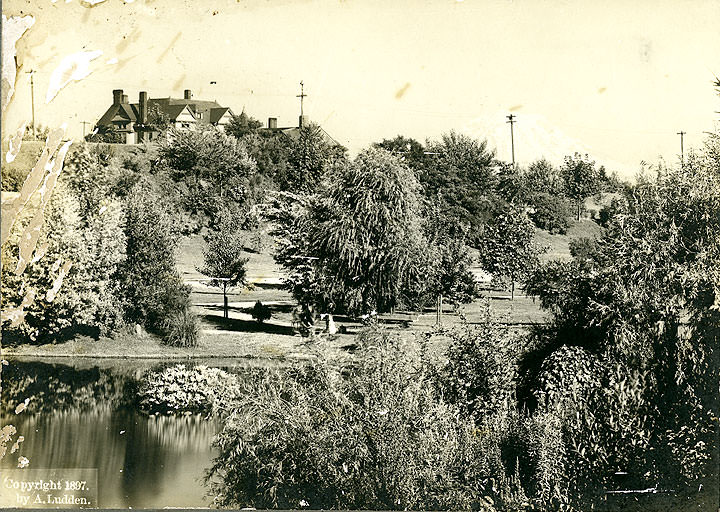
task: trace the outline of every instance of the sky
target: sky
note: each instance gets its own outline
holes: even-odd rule
[[[354,154],[371,143],[401,134],[425,142],[452,129],[489,142],[501,160],[510,161],[510,127],[505,116],[515,114],[514,137],[516,160],[523,166],[543,156],[557,163],[578,150],[624,176],[633,176],[642,161],[655,165],[661,158],[671,165],[679,160],[680,131],[684,131],[685,150],[701,147],[705,132],[718,128],[720,98],[712,84],[720,72],[720,0],[638,0],[626,1],[500,0],[346,0],[326,1],[304,0],[4,0],[3,15],[32,15],[36,21],[17,44],[19,68],[13,100],[3,116],[3,138],[31,116],[29,70],[34,70],[36,123],[53,127],[67,122],[69,136],[81,138],[84,122],[95,123],[112,102],[112,89],[121,89],[136,103],[139,91],[147,91],[150,97],[182,97],[183,89],[191,89],[196,99],[214,99],[239,114],[242,110],[266,123],[268,117],[277,117],[279,126],[296,126],[299,113],[300,80],[305,84],[304,112]],[[45,100],[52,75],[67,55],[94,51],[86,78],[68,83],[48,104]]]

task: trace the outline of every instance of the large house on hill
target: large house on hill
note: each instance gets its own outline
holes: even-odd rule
[[[97,123],[96,131],[106,132],[111,131],[118,135],[120,142],[131,144],[144,142],[153,140],[159,134],[159,125],[171,126],[180,129],[193,129],[201,125],[215,126],[222,131],[232,118],[233,114],[230,108],[221,106],[215,101],[200,100],[192,99],[192,90],[185,90],[183,99],[169,98],[148,98],[147,92],[139,92],[138,103],[129,103],[128,96],[124,94],[122,89],[113,90],[113,103]]]

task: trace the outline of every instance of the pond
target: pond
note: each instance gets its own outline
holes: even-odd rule
[[[18,452],[11,454],[10,450],[0,462],[0,469],[17,467],[18,455],[30,460],[29,468],[98,468],[98,506],[105,508],[124,508],[195,507],[210,506],[212,501],[203,480],[204,474],[216,454],[212,447],[212,439],[221,427],[219,420],[205,418],[199,415],[177,416],[148,416],[139,410],[136,400],[139,379],[146,371],[168,366],[168,362],[81,360],[63,360],[64,364],[51,361],[12,361],[3,368],[0,419],[2,425],[12,424],[25,439]],[[30,398],[26,410],[16,415],[15,406]],[[224,367],[227,371],[243,372],[243,363]]]

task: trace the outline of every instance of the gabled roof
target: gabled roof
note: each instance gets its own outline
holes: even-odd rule
[[[133,122],[137,120],[136,114],[129,104],[120,104],[116,105],[112,105],[103,115],[98,122],[97,125],[108,125],[115,121],[124,120]]]
[[[216,123],[228,112],[232,113],[228,107],[221,107],[217,108],[210,108],[210,123]]]
[[[228,112],[233,113],[228,107],[223,107],[214,101],[169,98],[154,98],[148,99],[148,110],[155,104],[173,123],[186,109],[197,122],[205,124],[215,124]],[[110,106],[97,123],[99,126],[109,125],[114,121],[124,120],[135,122],[140,119],[139,103],[124,103]]]

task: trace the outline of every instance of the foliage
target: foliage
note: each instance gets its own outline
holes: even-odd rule
[[[251,311],[251,315],[257,322],[262,323],[267,320],[271,318],[272,313],[269,307],[265,305],[263,305],[261,301],[257,301],[254,305]]]
[[[481,266],[495,277],[506,277],[510,279],[513,285],[516,280],[521,280],[528,276],[539,263],[540,250],[534,242],[534,227],[525,212],[515,208],[509,210],[495,219],[485,227],[478,242],[479,258]]]
[[[85,141],[93,143],[107,143],[118,144],[125,143],[126,139],[126,135],[124,132],[120,132],[109,126],[105,125],[101,126],[97,125],[92,133],[85,135]]]
[[[214,482],[215,504],[224,507],[356,509],[477,509],[489,506],[491,490],[488,478],[491,456],[482,437],[476,435],[472,422],[465,420],[456,407],[446,404],[434,390],[419,346],[381,331],[371,330],[362,336],[358,363],[345,377],[325,361],[278,373],[268,372],[257,386],[242,397],[216,440],[219,455],[209,473],[207,481]]]
[[[520,337],[515,333],[510,332],[508,327],[491,321],[489,306],[486,302],[484,313],[480,322],[474,326],[464,324],[443,334],[449,338],[449,345],[445,354],[447,360],[440,369],[437,379],[445,398],[458,406],[479,422],[487,416],[507,410],[514,404],[514,392],[516,385],[521,343]]]
[[[563,430],[572,455],[568,460],[569,474],[579,476],[572,483],[576,497],[596,494],[614,471],[629,471],[634,486],[673,489],[680,493],[696,492],[700,484],[711,493],[717,486],[716,462],[711,447],[717,427],[707,415],[717,415],[718,356],[717,345],[720,252],[720,179],[715,152],[691,156],[684,167],[642,181],[634,189],[622,211],[611,218],[595,249],[586,260],[547,266],[531,280],[545,307],[551,308],[554,314],[550,345],[583,346],[602,362],[590,364],[593,379],[601,384],[596,391],[580,391],[571,399]],[[546,367],[560,368],[568,357],[546,360]],[[591,483],[595,488],[580,488]],[[565,374],[578,373],[574,368]]]
[[[455,132],[450,132],[442,136],[441,140],[427,142],[428,154],[426,164],[418,175],[426,197],[433,200],[439,200],[450,216],[457,222],[471,226],[473,232],[494,215],[499,198],[494,193],[496,178],[492,166],[494,162],[494,153],[487,148],[487,141],[479,141]]]
[[[558,170],[550,162],[545,159],[541,159],[532,163],[523,174],[523,183],[525,190],[531,193],[534,192],[548,194],[556,197],[564,195],[565,191],[565,186],[563,178]]]
[[[538,228],[543,229],[553,234],[565,234],[570,225],[570,219],[572,215],[572,207],[569,201],[563,196],[555,196],[545,192],[540,192],[529,195],[527,203],[530,208],[528,215],[533,222]]]
[[[25,130],[23,137],[23,141],[30,141],[34,140],[41,141],[45,141],[50,133],[50,127],[48,126],[43,127],[42,124],[37,124],[34,131],[35,133],[33,134],[32,122],[31,124],[26,125]]]
[[[249,181],[255,171],[255,164],[243,142],[214,129],[198,131],[169,129],[167,137],[160,142],[158,149],[159,159],[157,172],[165,168],[176,185],[176,192],[184,209],[194,215],[206,218],[212,218],[229,203],[243,204],[247,201],[249,192]]]
[[[424,168],[428,155],[425,154],[425,148],[421,143],[414,139],[399,135],[392,139],[384,139],[378,143],[374,143],[373,146],[379,149],[383,149],[397,155],[407,166],[416,171],[416,175]]]
[[[99,211],[103,202],[109,195],[111,177],[109,169],[109,161],[111,157],[101,150],[91,148],[90,144],[81,144],[78,148],[71,152],[67,157],[62,178],[80,202],[80,212],[83,219],[88,219]]]
[[[165,319],[162,327],[163,339],[163,343],[170,346],[179,347],[194,347],[198,345],[200,327],[196,314],[191,311],[189,299],[186,303],[182,304],[170,311],[169,315]]]
[[[173,223],[164,206],[161,198],[148,181],[141,181],[129,193],[126,202],[126,219],[124,228],[127,241],[126,259],[119,268],[118,275],[127,318],[131,322],[140,323],[150,330],[164,336],[169,342],[190,345],[196,341],[192,328],[184,314],[189,308],[189,287],[184,285],[175,267],[174,254],[177,238]],[[186,341],[177,338],[184,335],[190,336]]]
[[[422,281],[429,264],[426,240],[423,233],[418,184],[412,172],[394,156],[384,150],[370,149],[360,153],[354,161],[334,169],[317,195],[306,198],[288,195],[278,196],[278,202],[270,217],[276,222],[279,250],[275,259],[289,271],[288,285],[301,303],[312,303],[320,306],[332,302],[341,311],[357,314],[367,313],[373,310],[386,311],[399,304],[411,305],[422,292]]]
[[[2,168],[2,183],[1,190],[8,192],[19,192],[25,180],[27,174],[28,173],[20,169],[10,167],[10,168]]]
[[[232,410],[234,402],[241,396],[242,389],[237,376],[220,369],[200,365],[187,368],[185,364],[178,364],[159,371],[152,371],[144,375],[138,393],[141,408],[149,414],[159,413],[163,414],[170,413],[178,414],[187,412],[209,415],[222,415],[227,414]]]
[[[223,278],[221,279],[212,279],[209,285],[219,287],[229,286],[234,287],[245,283],[247,258],[243,258],[244,246],[244,237],[240,231],[237,218],[230,216],[226,211],[221,213],[218,229],[210,231],[204,236],[207,246],[203,251],[203,267],[196,269],[201,273],[212,278]]]
[[[581,260],[586,260],[590,258],[592,253],[596,248],[596,239],[592,237],[581,237],[572,239],[569,242],[569,250],[572,257]]]
[[[171,124],[169,116],[167,115],[157,103],[151,103],[148,108],[147,115],[147,123],[154,131],[165,131]]]
[[[281,189],[297,192],[311,192],[319,186],[323,176],[337,164],[342,164],[345,160],[345,148],[327,139],[322,128],[314,122],[300,128],[297,138],[292,139],[289,147],[287,176],[278,176],[278,184]]]
[[[79,202],[63,183],[58,183],[44,212],[44,220],[34,256],[23,271],[16,273],[21,232],[31,219],[27,218],[17,224],[8,242],[3,246],[2,264],[5,270],[2,281],[3,309],[18,307],[28,293],[35,295],[35,299],[25,309],[26,315],[18,327],[3,326],[5,335],[12,333],[28,339],[55,340],[70,336],[77,332],[106,333],[119,326],[122,320],[122,310],[118,299],[114,275],[123,258],[125,247],[125,237],[122,230],[123,215],[119,204],[107,201],[103,210],[85,222],[81,219]],[[46,294],[54,286],[58,287],[58,293]]]
[[[613,198],[609,204],[602,207],[598,215],[598,224],[603,227],[607,227],[614,216],[621,214],[626,213],[627,201],[623,196],[619,198]]]
[[[262,123],[258,120],[246,114],[243,109],[240,115],[233,115],[230,121],[225,128],[225,132],[229,135],[231,135],[238,139],[242,139],[245,135],[257,133],[258,129],[262,127]]]
[[[480,293],[476,280],[470,269],[473,259],[466,244],[467,232],[460,226],[456,226],[442,211],[437,204],[425,211],[425,230],[428,241],[428,246],[432,251],[432,265],[426,285],[425,294],[430,299],[442,294],[444,301],[454,305],[471,303]]]
[[[605,179],[605,172],[603,167],[597,168],[595,162],[590,159],[588,155],[583,156],[576,152],[573,156],[566,156],[563,164],[560,170],[560,174],[564,182],[566,194],[576,201],[577,209],[577,220],[580,220],[580,214],[583,201],[587,198],[601,191],[602,185]]]

